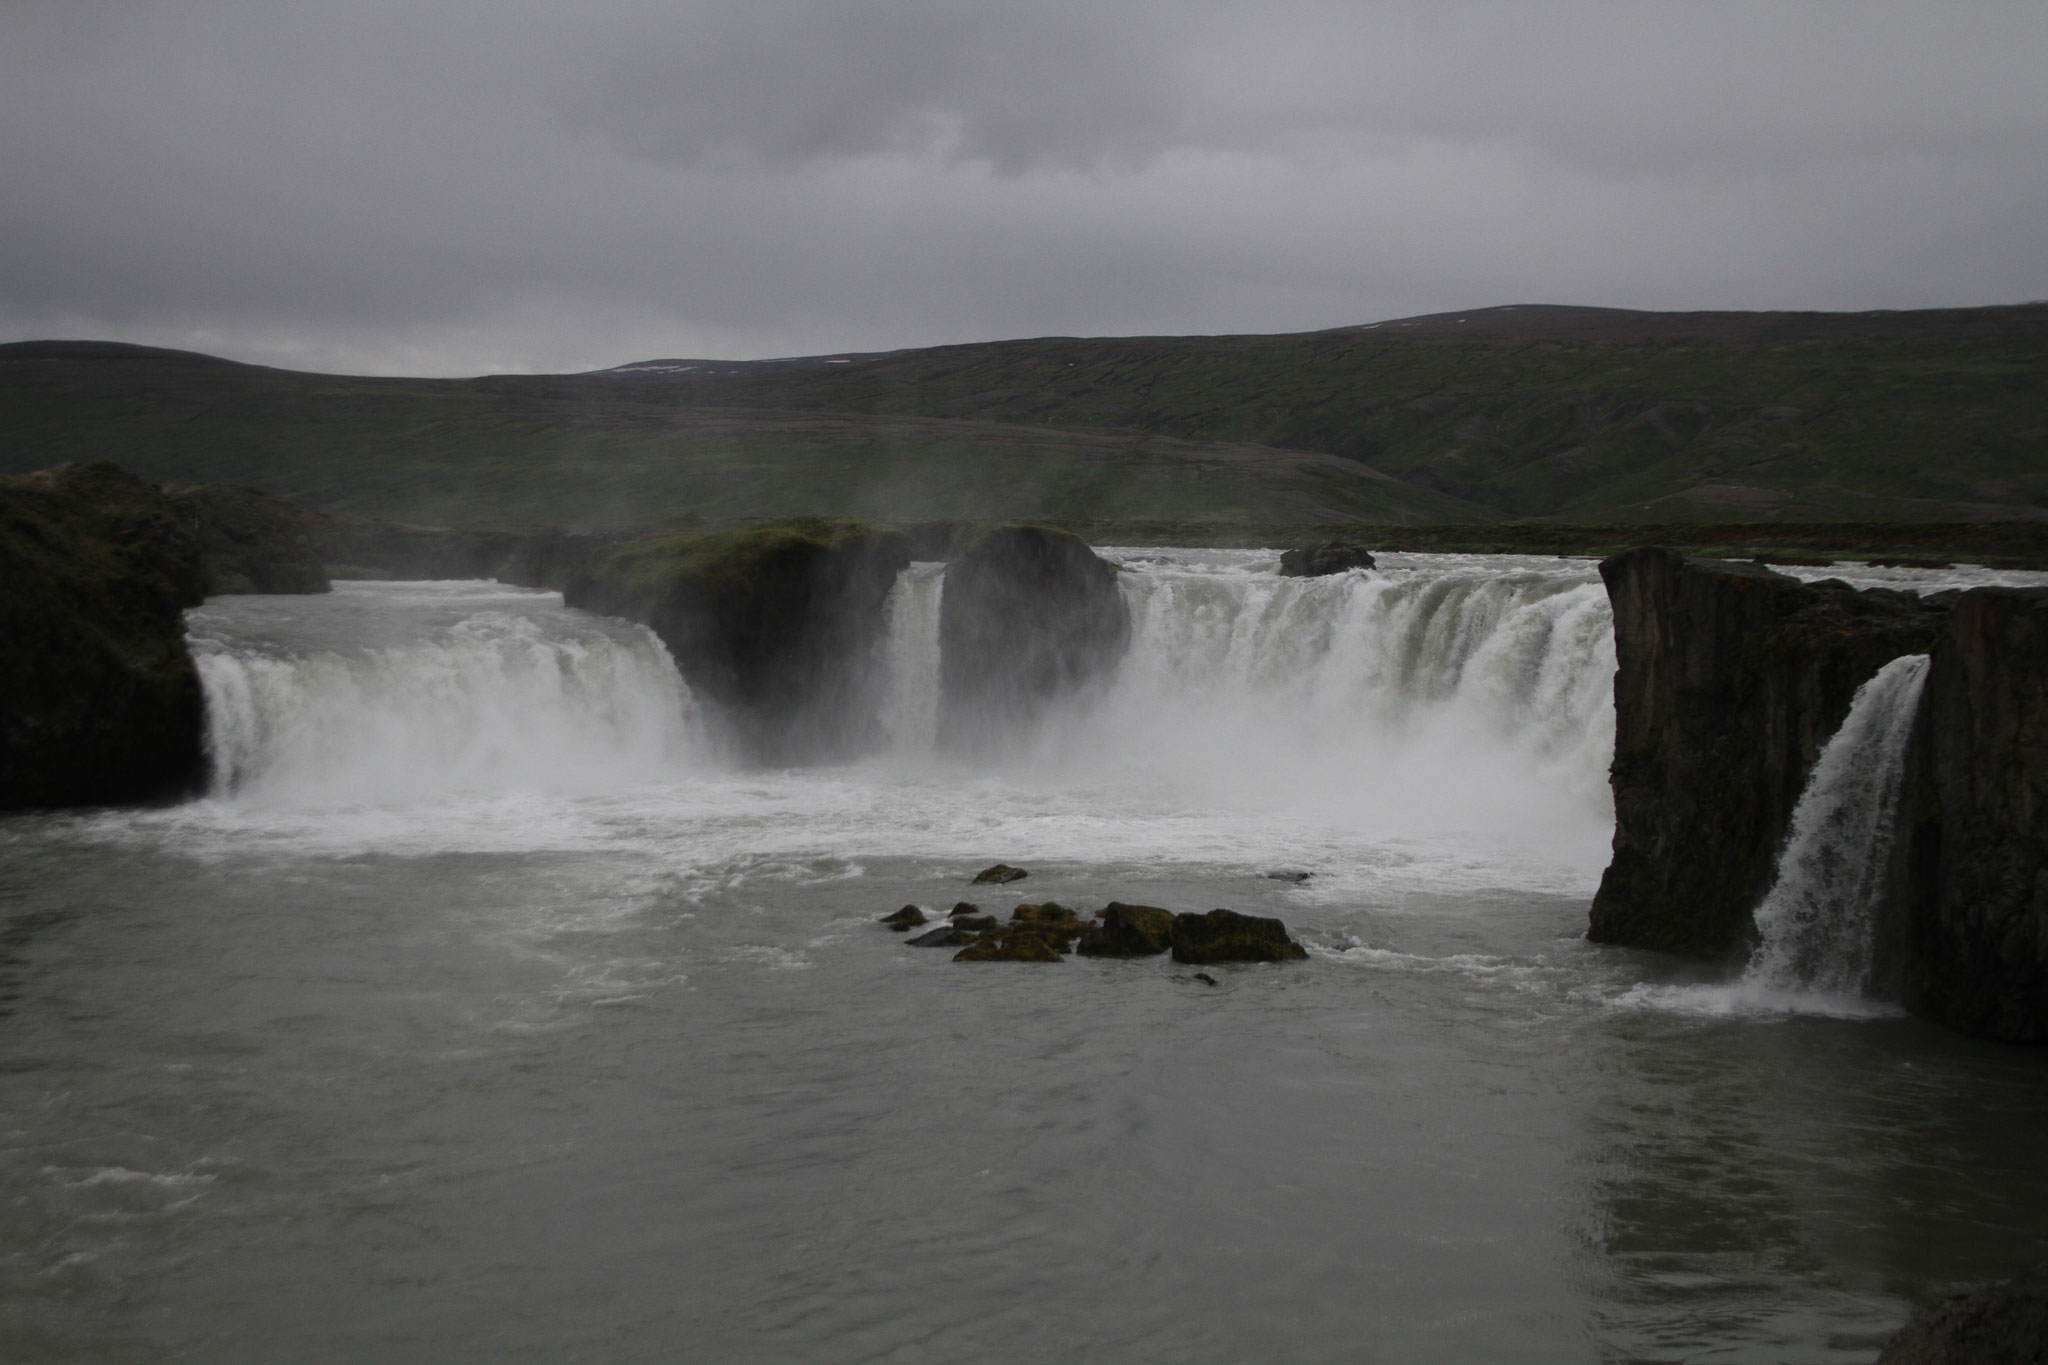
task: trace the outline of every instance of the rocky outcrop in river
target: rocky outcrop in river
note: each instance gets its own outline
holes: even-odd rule
[[[1921,1015],[1976,1035],[2048,1043],[2048,589],[1983,588],[1927,598],[1828,582],[1807,585],[1755,565],[1689,559],[1665,550],[1638,550],[1602,564],[1615,615],[1617,736],[1612,772],[1616,820],[1613,857],[1591,909],[1591,939],[1707,955],[1739,952],[1755,933],[1751,914],[1771,885],[1791,815],[1822,747],[1841,725],[1856,688],[1890,660],[1909,653],[1932,653],[1906,755],[1904,786],[1875,916],[1871,988]]]
[[[1028,731],[1053,702],[1106,681],[1122,658],[1130,640],[1130,614],[1117,581],[1117,570],[1069,532],[1033,526],[1004,526],[988,531],[949,564],[941,606],[941,744],[970,750],[987,748]]]
[[[642,622],[659,634],[694,691],[716,709],[736,746],[751,760],[774,763],[819,761],[850,756],[871,747],[879,730],[878,653],[885,635],[884,606],[899,571],[910,563],[909,541],[902,532],[853,521],[796,518],[729,530],[660,536],[599,548],[585,555],[562,587],[568,605]]]
[[[1942,632],[1946,611],[1909,593],[1853,589],[1836,581],[1809,584],[1754,564],[1691,559],[1669,550],[1643,548],[1611,558],[1600,566],[1615,616],[1617,729],[1612,774],[1616,824],[1612,857],[1592,906],[1589,937],[1597,941],[1700,954],[1740,952],[1753,934],[1752,911],[1771,883],[1791,815],[1821,749],[1841,724],[1856,688],[1892,658],[1929,649]]]
[[[1913,1317],[1880,1354],[1875,1365],[2030,1365],[2048,1358],[2048,1266],[2042,1266],[2007,1282],[1936,1304]]]
[[[319,592],[328,589],[300,508],[258,490],[215,486],[160,487],[104,462],[0,479],[0,809],[144,801],[187,793],[203,780],[203,708],[198,676],[185,644],[183,610],[218,592]]]
[[[1908,756],[1895,896],[1880,924],[1880,947],[1907,1008],[1970,1033],[2018,1041],[2048,1042],[2048,589],[1982,588],[1959,595],[1933,654]]]

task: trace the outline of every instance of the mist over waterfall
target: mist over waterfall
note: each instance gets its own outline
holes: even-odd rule
[[[219,603],[190,613],[189,629],[205,692],[214,796],[261,804],[352,801],[400,802],[443,794],[495,794],[511,791],[583,791],[677,775],[703,747],[694,732],[694,703],[666,651],[645,628],[569,612],[551,595],[502,589],[494,584],[361,584],[339,584],[333,598],[306,609],[287,597]],[[296,617],[318,616],[311,628]]]
[[[1132,616],[1131,646],[1105,690],[1075,700],[1014,746],[1009,762],[1044,774],[1147,786],[1226,808],[1282,812],[1351,829],[1358,838],[1411,829],[1474,829],[1541,838],[1561,830],[1597,873],[1611,821],[1606,776],[1613,738],[1611,617],[1605,593],[1590,565],[1478,556],[1386,556],[1381,570],[1316,578],[1282,578],[1271,554],[1247,551],[1111,551]]]
[[[1892,660],[1858,690],[1842,726],[1825,747],[1797,805],[1775,884],[1754,913],[1759,939],[1744,981],[1760,988],[1855,996],[1868,989],[1875,918],[1902,784],[1906,749],[1930,656],[1914,654]]]

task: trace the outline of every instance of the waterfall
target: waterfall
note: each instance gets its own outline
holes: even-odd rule
[[[907,760],[929,759],[935,746],[940,702],[940,612],[944,582],[945,563],[919,561],[901,571],[885,606],[888,674],[883,716],[892,755]]]
[[[1826,745],[1797,804],[1775,884],[1754,913],[1760,940],[1745,974],[1744,984],[1768,990],[1801,990],[1836,995],[1858,995],[1866,991],[1871,965],[1874,913],[1879,900],[1903,776],[1905,753],[1929,660],[1927,655],[1907,655],[1889,662],[1857,691],[1842,726]]]
[[[1606,778],[1613,738],[1611,616],[1603,587],[1587,564],[1414,555],[1388,570],[1303,579],[1279,576],[1269,553],[1106,550],[1123,564],[1121,582],[1132,617],[1131,645],[1106,687],[1055,709],[1032,734],[1020,736],[994,766],[1054,783],[1108,781],[1200,802],[1270,811],[1316,809],[1316,819],[1354,820],[1361,833],[1424,824],[1434,829],[1480,827],[1539,842],[1555,835],[1585,846],[1586,859],[1604,859],[1611,810]],[[901,576],[889,604],[890,693],[883,709],[895,759],[914,764],[960,760],[933,755],[941,566],[917,565]]]
[[[1539,790],[1604,816],[1613,733],[1611,616],[1602,586],[1583,572],[1530,572],[1454,561],[1412,569],[1292,580],[1275,574],[1160,571],[1124,575],[1134,623],[1131,649],[1081,746],[1096,756],[1143,765],[1215,788],[1245,785],[1317,800],[1404,785],[1403,801],[1470,807],[1532,798]]]
[[[665,649],[646,629],[566,610],[556,595],[501,589],[494,584],[340,584],[330,599],[243,599],[228,607],[212,603],[188,615],[188,631],[204,688],[214,796],[263,805],[423,799],[446,794],[589,790],[672,775],[695,751],[691,698]]]

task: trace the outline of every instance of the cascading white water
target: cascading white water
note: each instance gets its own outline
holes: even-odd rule
[[[1590,564],[1478,556],[1388,556],[1382,570],[1309,579],[1282,578],[1270,552],[1112,550],[1133,619],[1131,646],[1106,689],[1070,700],[997,762],[973,764],[1050,784],[1110,785],[1144,802],[1256,813],[1261,823],[1293,818],[1363,840],[1468,831],[1518,844],[1567,847],[1566,860],[1591,875],[1604,862],[1611,817],[1606,777],[1613,735],[1611,612]],[[894,761],[909,766],[960,761],[931,753],[938,680],[938,615],[943,581],[938,566],[918,566],[900,578],[890,605],[890,695],[885,707]]]
[[[945,563],[919,561],[902,570],[886,604],[888,678],[883,718],[893,756],[913,761],[929,758],[935,744],[939,712],[940,684],[939,661],[940,619]]]
[[[188,625],[205,692],[215,795],[263,805],[412,800],[448,794],[589,790],[674,775],[694,751],[691,698],[666,651],[646,629],[566,610],[556,596],[478,584],[343,584],[327,599],[247,599],[191,612]]]
[[[1754,913],[1760,941],[1745,974],[1745,983],[1765,990],[1856,996],[1867,990],[1873,943],[1873,918],[1881,890],[1902,781],[1906,749],[1929,661],[1928,655],[1908,655],[1891,661],[1858,690],[1843,724],[1824,749],[1796,807],[1775,884]]]
[[[1106,698],[1057,740],[1070,761],[1135,767],[1212,792],[1299,803],[1366,802],[1384,812],[1462,816],[1504,804],[1525,820],[1560,800],[1602,820],[1609,808],[1605,776],[1613,736],[1611,616],[1603,588],[1585,565],[1535,571],[1522,564],[1450,557],[1394,559],[1381,571],[1305,579],[1281,578],[1264,558],[1214,563],[1134,560],[1123,581],[1134,619],[1132,644]]]

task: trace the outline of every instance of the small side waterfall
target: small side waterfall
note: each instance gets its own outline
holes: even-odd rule
[[[940,613],[944,583],[945,563],[919,561],[901,572],[886,604],[888,681],[882,718],[894,757],[910,760],[929,759],[935,747],[940,703]]]
[[[1760,941],[1745,974],[1744,984],[1774,991],[1797,990],[1849,996],[1865,993],[1870,975],[1874,922],[1903,776],[1905,751],[1929,661],[1928,655],[1906,655],[1887,664],[1857,691],[1841,728],[1824,749],[1795,810],[1788,842],[1780,861],[1776,883],[1754,913]]]

